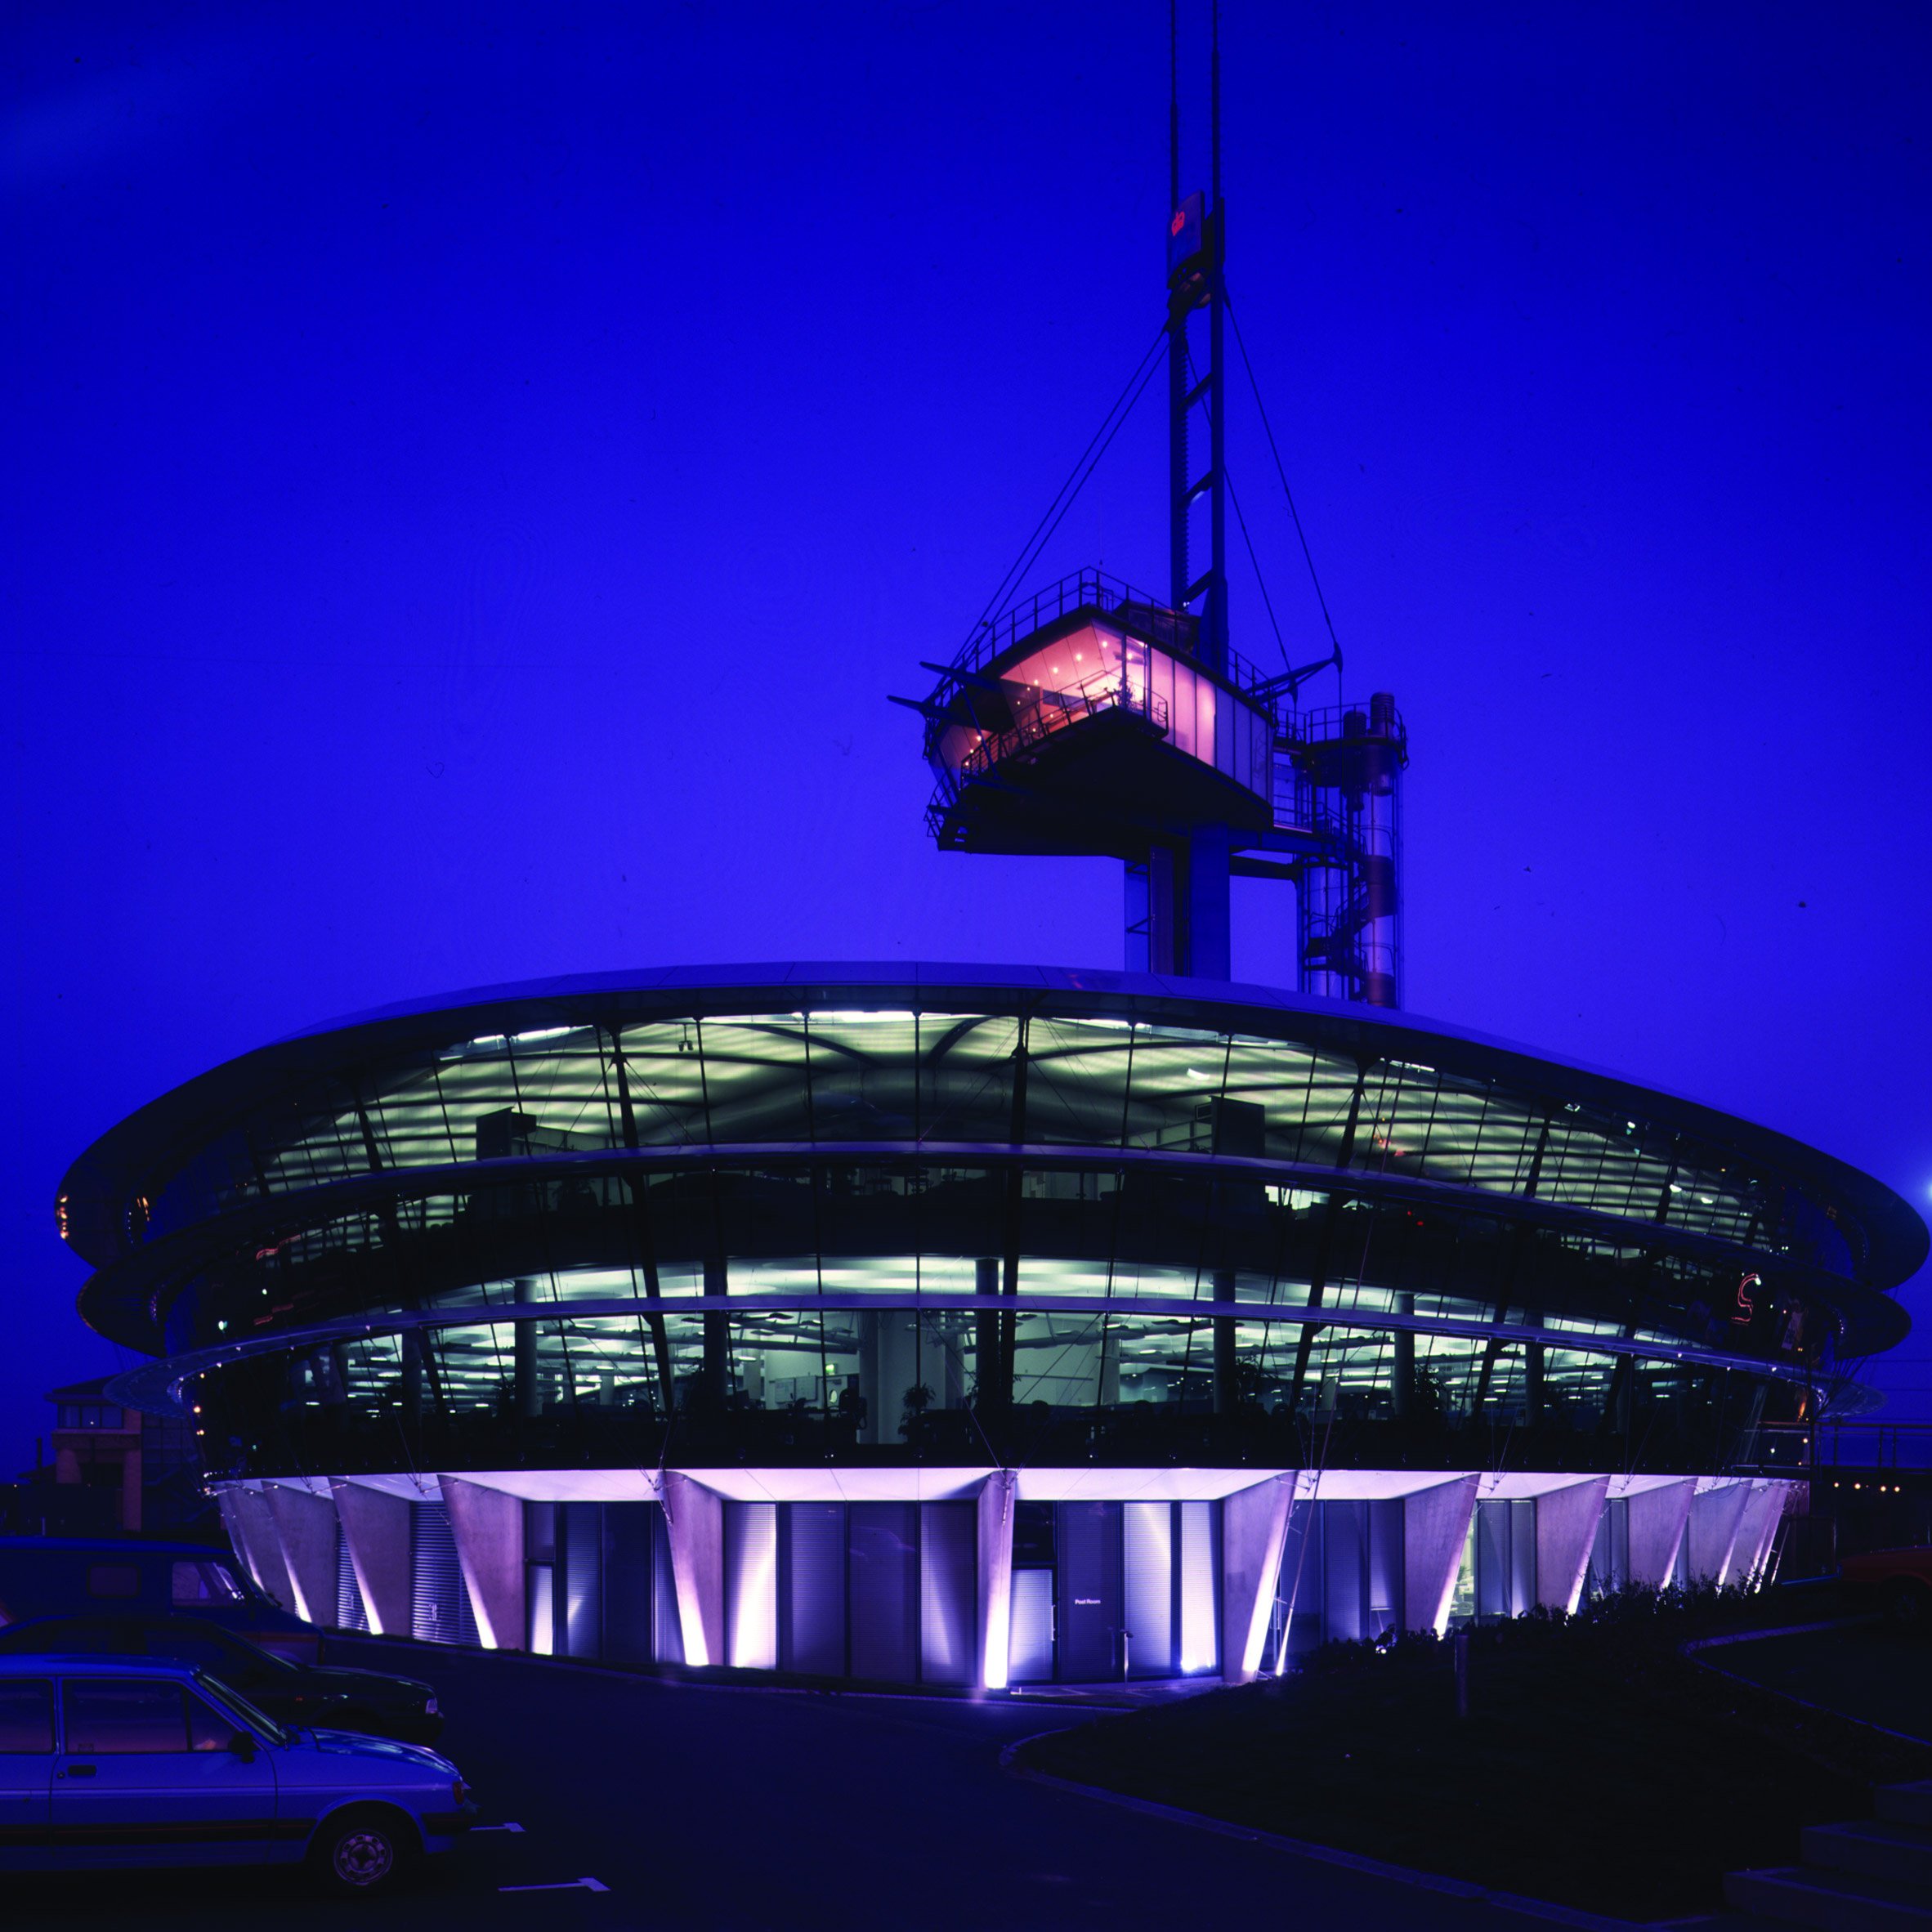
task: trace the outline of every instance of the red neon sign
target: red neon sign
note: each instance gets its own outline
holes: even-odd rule
[[[1745,1275],[1739,1282],[1736,1294],[1736,1311],[1730,1318],[1733,1323],[1737,1325],[1748,1324],[1755,1313],[1755,1303],[1747,1292],[1749,1289],[1762,1286],[1760,1276],[1754,1272]]]

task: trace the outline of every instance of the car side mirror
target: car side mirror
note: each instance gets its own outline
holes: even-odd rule
[[[253,1763],[257,1756],[257,1742],[252,1733],[244,1729],[237,1728],[233,1733],[229,1742],[229,1750],[244,1763]]]

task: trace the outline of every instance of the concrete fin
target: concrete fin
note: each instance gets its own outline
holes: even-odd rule
[[[336,1622],[337,1519],[333,1500],[306,1487],[270,1482],[265,1487],[268,1509],[277,1536],[296,1614],[312,1624],[331,1626]]]
[[[523,1648],[525,1590],[524,1504],[519,1497],[445,1474],[437,1479],[457,1550],[459,1568],[470,1600],[482,1648],[488,1649]]]
[[[726,1654],[722,1498],[684,1472],[667,1471],[664,1478],[663,1500],[686,1662],[700,1667],[723,1661]]]

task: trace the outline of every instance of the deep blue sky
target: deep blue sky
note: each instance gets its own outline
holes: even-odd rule
[[[498,7],[14,7],[6,20],[4,892],[7,1091],[0,1169],[0,1465],[29,1458],[44,1387],[114,1363],[70,1312],[83,1270],[56,1240],[50,1205],[65,1162],[127,1111],[221,1058],[338,1013],[493,980],[655,963],[809,956],[1120,962],[1117,867],[937,856],[924,838],[916,720],[883,701],[956,644],[1153,331],[1162,302],[1166,9],[1158,0],[1022,5]],[[1932,1032],[1927,1013],[1929,246],[1928,27],[1915,7],[1286,7],[1226,0],[1230,280],[1349,660],[1349,691],[1394,690],[1415,741],[1407,820],[1409,1004],[1696,1095],[1819,1143],[1929,1204]],[[1158,395],[1122,437],[1037,575],[1089,562],[1156,587],[1163,578]],[[1320,624],[1250,412],[1235,418],[1231,463],[1297,657],[1317,654]],[[1237,976],[1291,982],[1286,907],[1255,883],[1237,901]],[[1932,1326],[1877,1369],[1904,1411],[1932,1415]],[[1245,581],[1235,642],[1259,660],[1275,646]]]

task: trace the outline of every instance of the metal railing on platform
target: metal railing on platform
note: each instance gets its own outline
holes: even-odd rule
[[[1124,679],[1106,683],[1093,681],[1071,692],[1053,694],[1023,712],[1013,728],[982,740],[965,754],[959,763],[961,781],[978,778],[1025,747],[1039,744],[1071,725],[1111,711],[1127,711],[1144,718],[1163,736],[1168,730],[1168,709],[1165,700],[1143,688],[1138,696]]]
[[[1803,1424],[1765,1424],[1757,1429],[1758,1460],[1764,1465],[1790,1465],[1801,1463],[1820,1469],[1932,1470],[1932,1421],[1883,1421],[1853,1417],[1840,1422],[1821,1422],[1813,1431]]]
[[[962,674],[977,673],[1020,640],[1076,611],[1090,609],[1101,615],[1131,614],[1128,628],[1143,641],[1197,664],[1198,618],[1169,608],[1163,601],[1098,569],[1083,569],[1017,602],[977,628],[951,661],[950,682],[956,683]],[[1225,675],[1237,688],[1272,702],[1273,681],[1255,664],[1230,649]]]

